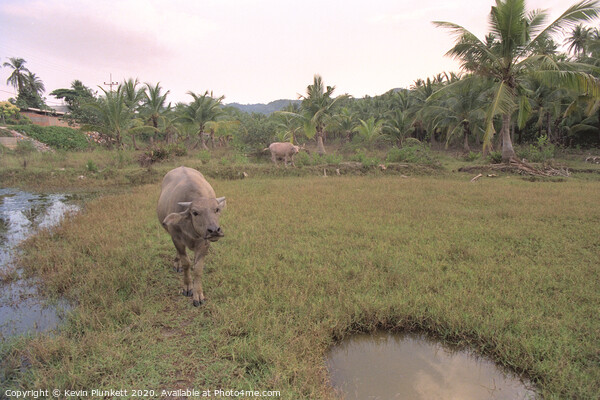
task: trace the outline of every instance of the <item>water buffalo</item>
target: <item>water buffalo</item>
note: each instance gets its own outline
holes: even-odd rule
[[[300,147],[293,144],[289,142],[275,142],[270,144],[268,148],[263,149],[263,151],[269,150],[271,154],[271,158],[274,163],[278,166],[277,160],[283,160],[286,167],[288,165],[288,161],[291,161],[292,165],[295,166],[293,156],[305,147]]]
[[[170,234],[177,253],[175,257],[174,266],[177,271],[183,270],[183,295],[193,297],[193,306],[200,306],[204,301],[201,280],[204,264],[204,257],[208,251],[210,242],[214,242],[224,236],[219,224],[219,217],[226,204],[225,197],[216,198],[214,190],[201,173],[194,169],[183,166],[172,170],[166,174],[163,180],[157,207],[158,220],[166,231]],[[186,247],[195,252],[193,266],[188,258],[186,252]]]

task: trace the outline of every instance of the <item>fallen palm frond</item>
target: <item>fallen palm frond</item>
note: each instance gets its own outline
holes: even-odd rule
[[[458,170],[460,172],[470,172],[482,170],[490,170],[502,172],[513,173],[524,175],[546,177],[556,177],[554,176],[570,177],[571,174],[568,168],[562,167],[558,167],[558,169],[548,165],[541,167],[537,167],[530,164],[523,160],[519,160],[511,157],[509,163],[495,164],[483,167],[481,166],[473,166],[463,167]]]

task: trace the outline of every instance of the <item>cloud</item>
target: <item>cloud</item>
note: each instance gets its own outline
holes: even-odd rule
[[[148,7],[147,2],[129,1],[110,3],[85,1],[71,2],[54,1],[11,2],[0,6],[0,17],[4,21],[2,31],[3,39],[12,42],[19,43],[19,47],[37,55],[46,55],[100,68],[121,68],[134,70],[172,57],[176,52],[177,45],[188,42],[197,42],[215,28],[215,24],[193,15],[174,9],[164,10],[160,7]]]

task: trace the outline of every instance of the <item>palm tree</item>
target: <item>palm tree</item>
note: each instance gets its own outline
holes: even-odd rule
[[[26,85],[27,81],[27,77],[26,73],[31,72],[25,67],[26,61],[22,58],[18,58],[9,58],[10,62],[4,62],[2,67],[8,67],[13,69],[11,74],[6,81],[6,83],[12,85],[20,94]]]
[[[426,119],[423,114],[427,99],[436,91],[440,83],[433,79],[427,78],[426,81],[418,78],[411,87],[412,97],[413,101],[411,111],[413,118],[413,125],[416,135],[419,140],[425,139],[427,134],[427,128]],[[435,142],[435,131],[430,131],[430,140],[433,145]]]
[[[140,85],[139,78],[130,78],[123,81],[123,83],[119,86],[121,89],[124,103],[126,107],[128,107],[132,114],[132,116],[139,111],[140,104],[143,98],[145,88],[138,89],[138,85]],[[133,145],[135,150],[140,150],[136,142],[136,133],[131,133]],[[141,124],[136,121],[135,125],[141,126]]]
[[[413,119],[409,115],[408,109],[397,108],[387,113],[385,119],[385,123],[382,130],[395,139],[399,146],[407,135],[412,134],[413,128]]]
[[[29,71],[28,72],[26,76],[26,85],[32,94],[36,94],[41,98],[42,95],[45,91],[45,86],[43,82],[36,74]]]
[[[164,94],[161,94],[162,89],[159,82],[154,87],[148,83],[145,83],[146,87],[145,90],[141,91],[142,103],[141,108],[141,112],[148,119],[155,131],[155,134],[151,137],[152,145],[154,142],[154,137],[158,131],[159,119],[163,112],[170,109],[170,104],[165,107],[166,99],[170,91],[167,90]]]
[[[129,108],[134,112],[138,111],[141,101],[143,100],[145,88],[137,88],[140,83],[138,78],[130,78],[124,81],[120,86],[122,90],[123,98],[125,105]]]
[[[542,136],[544,132],[550,141],[556,143],[559,138],[559,132],[553,131],[554,123],[563,114],[562,105],[567,97],[565,91],[562,89],[550,87],[546,85],[538,79],[534,77],[526,84],[529,92],[528,96],[532,104],[532,113],[537,116],[538,136]]]
[[[180,125],[178,122],[180,118],[179,114],[172,109],[169,104],[169,108],[164,111],[160,116],[158,122],[159,120],[160,131],[165,132],[165,140],[167,144],[176,143],[179,136],[181,132],[180,129]]]
[[[313,84],[308,86],[306,95],[301,95],[298,97],[302,100],[300,113],[303,115],[305,123],[305,131],[309,137],[313,136],[313,131],[317,139],[317,152],[320,154],[326,154],[323,141],[325,132],[324,129],[327,121],[333,114],[334,107],[338,101],[350,97],[346,95],[342,95],[335,98],[331,98],[336,86],[325,86],[320,75],[314,75]]]
[[[572,26],[581,21],[591,20],[600,14],[599,0],[583,0],[572,6],[553,22],[543,28],[548,14],[538,10],[526,13],[525,0],[496,0],[496,5],[492,8],[489,19],[492,36],[483,42],[468,30],[454,23],[437,21],[433,23],[438,26],[450,29],[458,38],[456,44],[447,54],[461,61],[461,68],[478,75],[495,80],[493,100],[487,111],[484,138],[484,150],[490,145],[493,132],[493,122],[496,115],[502,115],[501,137],[502,141],[502,158],[505,163],[515,156],[510,135],[511,115],[517,110],[524,115],[528,101],[524,94],[523,81],[528,75],[536,75],[550,86],[567,87],[582,92],[590,92],[596,95],[600,92],[600,86],[590,74],[574,70],[572,65],[555,61],[551,56],[537,53],[540,43],[561,29]],[[520,121],[528,119],[521,115]]]
[[[446,147],[455,135],[463,133],[463,150],[466,152],[470,151],[469,138],[481,128],[485,117],[484,107],[487,103],[486,93],[489,88],[485,81],[477,77],[471,76],[466,76],[465,78],[446,87],[446,89],[439,91],[428,99],[424,112],[434,123],[434,127],[446,128]]]
[[[205,93],[201,95],[195,94],[194,92],[188,91],[187,93],[192,96],[194,100],[190,104],[185,106],[182,113],[181,120],[192,124],[196,127],[196,131],[201,143],[203,149],[208,149],[205,139],[206,134],[205,130],[207,122],[216,120],[222,112],[221,106],[224,96],[214,98],[212,92],[205,91]]]
[[[363,140],[363,141],[368,147],[372,147],[378,139],[379,140],[383,135],[383,127],[384,121],[380,120],[376,121],[374,117],[371,117],[365,121],[360,118],[358,127],[356,128],[359,135]]]
[[[148,127],[138,126],[134,126],[134,114],[131,108],[127,106],[124,85],[119,85],[116,91],[110,91],[100,88],[104,93],[104,96],[100,98],[97,102],[86,104],[86,106],[95,109],[98,113],[100,121],[96,124],[92,124],[85,126],[89,129],[97,131],[116,142],[116,144],[119,148],[123,148],[123,137],[129,134],[132,135],[148,129]]]
[[[353,135],[356,130],[358,124],[356,114],[347,107],[342,107],[333,117],[333,121],[335,126],[338,131],[342,133],[345,140],[349,142],[352,138]]]
[[[277,141],[283,142],[284,141],[290,141],[293,145],[296,141],[297,135],[302,131],[303,127],[299,122],[298,118],[293,115],[299,111],[299,107],[291,102],[283,109],[284,113],[278,113],[274,115],[275,126],[277,131],[276,134]]]
[[[158,121],[160,116],[163,111],[170,109],[170,104],[165,107],[166,98],[170,91],[168,90],[163,94],[161,94],[160,82],[153,87],[148,83],[146,83],[146,90],[142,91],[142,106],[143,114],[145,114],[155,129],[158,129]]]
[[[568,44],[569,42],[568,51],[576,55],[581,55],[586,53],[588,44],[590,37],[591,29],[582,25],[577,25],[572,31],[570,36],[566,39]]]

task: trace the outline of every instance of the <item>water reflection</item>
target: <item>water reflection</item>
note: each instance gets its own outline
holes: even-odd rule
[[[40,229],[47,229],[57,225],[66,214],[77,211],[80,207],[68,203],[68,196],[61,194],[34,194],[11,189],[0,189],[0,274],[5,275],[11,268],[18,244]],[[36,296],[36,281],[29,279],[22,279],[21,271],[17,270],[17,279],[8,279],[7,283],[0,284],[0,338],[24,333],[30,331],[37,332],[55,328],[60,321],[62,315],[68,307],[64,302],[49,306],[41,299]]]
[[[327,361],[332,386],[343,393],[345,399],[449,399],[474,400],[491,399],[496,400],[535,399],[535,393],[518,378],[499,369],[494,363],[464,351],[454,351],[421,335],[394,335],[387,333],[355,335],[331,350]]]

